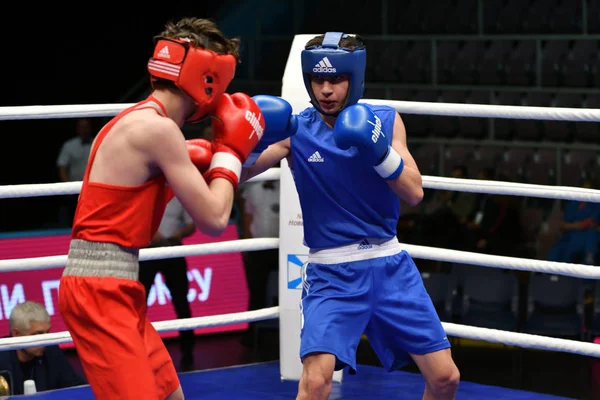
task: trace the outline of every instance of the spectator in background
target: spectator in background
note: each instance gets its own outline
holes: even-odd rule
[[[241,194],[243,211],[242,225],[243,225],[243,238],[266,238],[279,237],[279,216],[280,194],[280,184],[278,180],[268,180],[259,182],[248,182],[243,185]],[[249,310],[257,310],[267,307],[267,288],[270,271],[278,271],[279,259],[279,253],[278,249],[265,250],[253,251],[244,253],[244,262],[250,295]],[[249,330],[249,334],[244,338],[243,344],[251,344],[253,328]]]
[[[522,242],[522,230],[520,220],[520,199],[515,196],[480,194],[477,200],[474,214],[468,223],[468,227],[471,233],[471,251],[495,255],[510,256],[520,256],[519,252]],[[509,181],[509,177],[502,175],[496,177],[493,168],[483,168],[478,172],[477,179],[484,180],[494,180]]]
[[[139,279],[146,289],[146,302],[156,276],[160,272],[170,293],[172,302],[178,319],[191,318],[191,309],[188,301],[189,281],[187,276],[188,266],[185,257],[151,260],[140,262]],[[178,199],[174,197],[167,205],[160,226],[149,247],[181,246],[183,239],[193,234],[195,230],[195,224]],[[195,339],[193,330],[183,330],[179,333],[182,356],[181,363],[181,370],[186,371],[192,370],[194,362],[193,354]]]
[[[76,136],[64,142],[61,148],[56,162],[60,181],[65,182],[82,181],[83,179],[93,140],[93,130],[91,120],[86,118],[76,119],[76,125],[75,130]],[[61,210],[60,225],[71,227],[77,203],[78,195],[64,196],[65,202]]]
[[[9,384],[12,384],[11,391],[13,395],[22,395],[24,390],[24,381],[32,379],[35,383],[37,392],[45,391],[87,384],[85,379],[77,375],[61,349],[57,346],[49,346],[45,347],[37,347],[6,351],[0,352],[0,370],[10,372]],[[50,316],[44,306],[36,302],[28,301],[17,305],[12,311],[9,318],[10,330],[10,337],[44,334],[49,333],[51,328]]]
[[[600,219],[600,204],[575,201],[568,201],[566,205],[563,219],[560,223],[560,229],[562,234],[558,240],[549,251],[548,256],[549,261],[572,263],[582,263],[594,265],[597,253],[599,234],[598,230]],[[595,187],[594,182],[590,179],[585,179],[583,183],[583,188],[593,189]]]
[[[477,197],[476,193],[451,191],[440,191],[440,207],[428,218],[429,222],[427,231],[428,245],[443,248],[462,250],[467,250],[466,233],[469,219],[474,213],[476,209]],[[451,178],[464,179],[468,178],[467,168],[461,165],[457,165],[452,169]]]

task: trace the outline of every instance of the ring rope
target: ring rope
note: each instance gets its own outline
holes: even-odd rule
[[[402,101],[374,99],[364,99],[360,101],[378,105],[387,105],[393,107],[400,113],[413,114],[493,118],[580,121],[596,122],[600,120],[600,109],[578,108],[521,106],[478,104]],[[55,118],[107,117],[114,116],[124,109],[133,106],[133,103],[117,104],[62,105],[36,106],[20,106],[0,107],[0,120],[48,119]]]
[[[134,105],[134,103],[125,103],[121,104],[100,104],[78,105],[62,105],[40,106],[18,106],[0,107],[0,120],[18,120],[41,119],[57,119],[72,118],[95,117],[111,117],[116,115],[123,110]]]
[[[195,256],[211,254],[252,251],[275,249],[279,248],[279,238],[250,238],[246,239],[242,239],[218,242],[189,245],[173,246],[141,249],[139,253],[139,261],[175,258],[189,256]],[[56,256],[50,256],[14,259],[0,260],[0,273],[7,272],[37,270],[51,268],[64,267],[67,262],[67,255],[58,255]]]
[[[593,280],[600,280],[600,267],[581,264],[576,264],[512,257],[491,255],[416,245],[401,244],[402,248],[408,252],[413,258],[505,269],[547,273]],[[252,238],[211,243],[140,249],[139,261],[167,258],[171,258],[233,252],[253,251],[279,248],[279,238]],[[0,272],[35,270],[48,268],[65,267],[67,260],[67,255],[0,260]]]
[[[600,190],[574,187],[541,185],[501,181],[495,181],[429,176],[423,176],[423,189],[449,190],[478,193],[524,196],[553,199],[581,201],[600,203]],[[40,184],[25,184],[0,186],[0,198],[34,197],[79,194],[83,182],[75,182]],[[270,169],[246,181],[251,182],[280,179],[280,168],[270,168]]]
[[[456,337],[502,344],[524,348],[529,348],[576,354],[596,357],[600,359],[600,346],[594,343],[563,339],[552,338],[544,336],[505,331],[457,324],[452,323],[442,322],[443,327],[447,335]]]
[[[230,325],[248,322],[255,322],[259,321],[279,318],[279,306],[269,308],[237,313],[232,313],[167,321],[156,321],[151,323],[158,332],[162,333],[183,330]],[[72,337],[68,331],[61,332],[5,338],[0,340],[0,351],[16,350],[25,348],[47,346],[68,343],[72,343]]]
[[[423,188],[441,190],[448,190],[477,193],[523,196],[530,197],[578,201],[591,202],[595,203],[600,202],[600,190],[575,187],[528,184],[514,182],[483,180],[465,179],[431,176],[423,176]]]
[[[443,327],[447,335],[457,337],[515,346],[525,348],[530,348],[577,354],[600,358],[600,346],[591,343],[513,332],[442,322]],[[280,308],[279,306],[264,309],[246,312],[182,319],[167,321],[151,322],[159,333],[237,324],[247,322],[252,322],[279,318]],[[72,342],[72,338],[68,331],[0,339],[0,351],[14,350],[26,348],[63,344]]]
[[[558,262],[514,257],[491,255],[474,252],[461,251],[417,245],[401,244],[401,247],[407,251],[413,258],[470,265],[513,270],[545,273],[587,279],[594,280],[600,279],[600,267],[589,265]]]
[[[46,196],[79,194],[82,186],[82,181],[76,181],[72,182],[49,183],[43,184],[30,184],[8,185],[0,186],[0,198],[40,197]],[[270,168],[270,169],[246,181],[247,182],[254,182],[279,179],[280,175],[280,168]]]
[[[574,121],[578,121],[595,122],[600,121],[600,109],[582,108],[550,107],[524,106],[457,103],[423,102],[371,99],[365,99],[360,101],[376,105],[386,105],[395,108],[399,113],[430,115],[468,117],[545,120]]]

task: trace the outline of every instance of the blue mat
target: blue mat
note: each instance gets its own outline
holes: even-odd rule
[[[278,361],[179,374],[184,394],[187,400],[220,400],[233,399],[237,400],[254,399],[294,399],[297,393],[298,382],[291,381],[281,382]],[[345,375],[342,385],[334,384],[330,399],[351,400],[392,399],[421,400],[424,387],[424,382],[420,374],[404,372],[387,373],[381,368],[369,366],[360,366],[359,372],[356,376]],[[559,397],[465,382],[461,382],[457,399],[560,400],[570,400]],[[94,397],[88,385],[74,388],[52,391],[26,396],[18,396],[19,399],[53,400],[62,399],[93,400]]]

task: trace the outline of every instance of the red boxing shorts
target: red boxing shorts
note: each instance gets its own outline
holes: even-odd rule
[[[60,282],[59,297],[59,306],[62,317],[71,335],[89,383],[97,400],[140,400],[163,400],[177,389],[180,383],[170,356],[161,338],[146,316],[146,301],[145,290],[142,284],[136,280],[116,276],[97,276],[98,267],[113,273],[117,269],[123,269],[124,260],[93,260],[89,255],[90,249],[85,249],[87,257],[79,258],[73,248],[82,243],[76,243],[70,247],[69,261]],[[99,256],[104,258],[113,251],[104,249]],[[115,269],[102,264],[111,262]],[[83,271],[96,276],[84,276]],[[90,242],[84,242],[84,246],[90,246]],[[129,254],[119,256],[134,257]],[[118,246],[107,244],[102,244],[106,246]]]

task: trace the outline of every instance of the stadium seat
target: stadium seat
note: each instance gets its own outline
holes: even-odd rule
[[[509,85],[522,86],[535,85],[536,81],[535,77],[536,71],[536,42],[533,40],[520,40],[515,43],[512,52],[508,53],[508,57],[504,61],[506,76],[505,82]]]
[[[530,277],[528,303],[528,316],[522,332],[533,334],[561,338],[582,339],[582,328],[581,311],[583,303],[582,280],[577,278],[549,274],[535,273]]]
[[[420,114],[402,114],[403,121],[409,137],[413,135],[421,137],[432,135],[431,119],[435,116]],[[431,90],[420,90],[415,92],[411,101],[424,102],[438,102],[438,95],[437,91]]]
[[[553,12],[549,16],[549,21],[550,33],[555,34],[573,34],[582,33],[583,29],[582,18],[583,14],[581,1],[563,0],[559,0],[557,5],[549,9]]]
[[[455,166],[460,165],[471,165],[473,156],[475,150],[475,146],[459,145],[451,145],[446,147],[444,154],[444,175],[448,176],[451,171]]]
[[[463,270],[461,278],[463,292],[460,320],[461,324],[508,331],[517,331],[517,319],[516,310],[518,294],[518,284],[515,274],[511,271],[487,267],[462,265],[455,267]]]
[[[453,289],[450,274],[438,272],[421,272],[421,276],[425,287],[432,301],[440,319],[443,321],[451,321],[452,295]]]
[[[443,24],[445,33],[450,34],[474,34],[478,32],[478,0],[459,0],[453,3],[455,4],[448,10],[448,14],[438,13],[444,17]],[[436,15],[439,11],[441,10],[436,10]]]
[[[522,16],[527,13],[528,2],[521,0],[510,0],[506,1],[484,1],[484,10],[486,31],[493,33],[499,33],[506,34],[523,32],[522,21]],[[495,9],[493,10],[485,11],[488,7]]]
[[[387,22],[389,33],[394,34],[413,34],[424,33],[422,23],[423,19],[427,17],[426,10],[422,1],[418,0],[408,0],[401,2],[396,2],[392,1],[387,3]],[[379,20],[379,16],[374,20]],[[354,16],[361,14],[355,14]]]
[[[479,84],[488,85],[501,85],[505,83],[506,78],[506,74],[504,61],[508,57],[512,49],[512,42],[507,40],[490,40],[485,42],[485,50],[480,64],[478,82]]]
[[[454,83],[454,61],[461,45],[461,41],[451,40],[438,40],[436,52],[437,54],[436,60],[437,80],[439,84],[450,84]]]
[[[530,4],[525,15],[523,15],[523,33],[532,34],[539,34],[550,33],[552,28],[550,21],[553,12],[559,0],[533,0]]]
[[[564,86],[571,87],[592,87],[594,83],[594,78],[593,74],[598,66],[598,40],[582,39],[574,40],[566,58],[563,60],[564,82]]]
[[[600,18],[597,17],[600,15],[600,2],[597,0],[587,0],[587,27],[589,33],[600,33]]]
[[[423,144],[417,147],[413,150],[411,152],[420,170],[423,175],[431,175],[435,176],[440,174],[440,145],[435,144],[426,143],[428,144]]]
[[[459,49],[454,59],[451,67],[452,71],[452,84],[477,84],[480,74],[481,64],[485,50],[484,42],[480,40],[470,40],[462,42],[464,43]]]
[[[397,56],[394,66],[394,76],[398,82],[407,83],[415,83],[432,84],[431,51],[431,42],[428,40],[411,40],[403,42],[401,49],[399,44],[392,48],[388,47],[385,51],[395,52]]]
[[[564,82],[564,61],[567,56],[569,44],[568,40],[548,40],[542,42],[541,82],[542,86],[553,87],[563,86]]]

